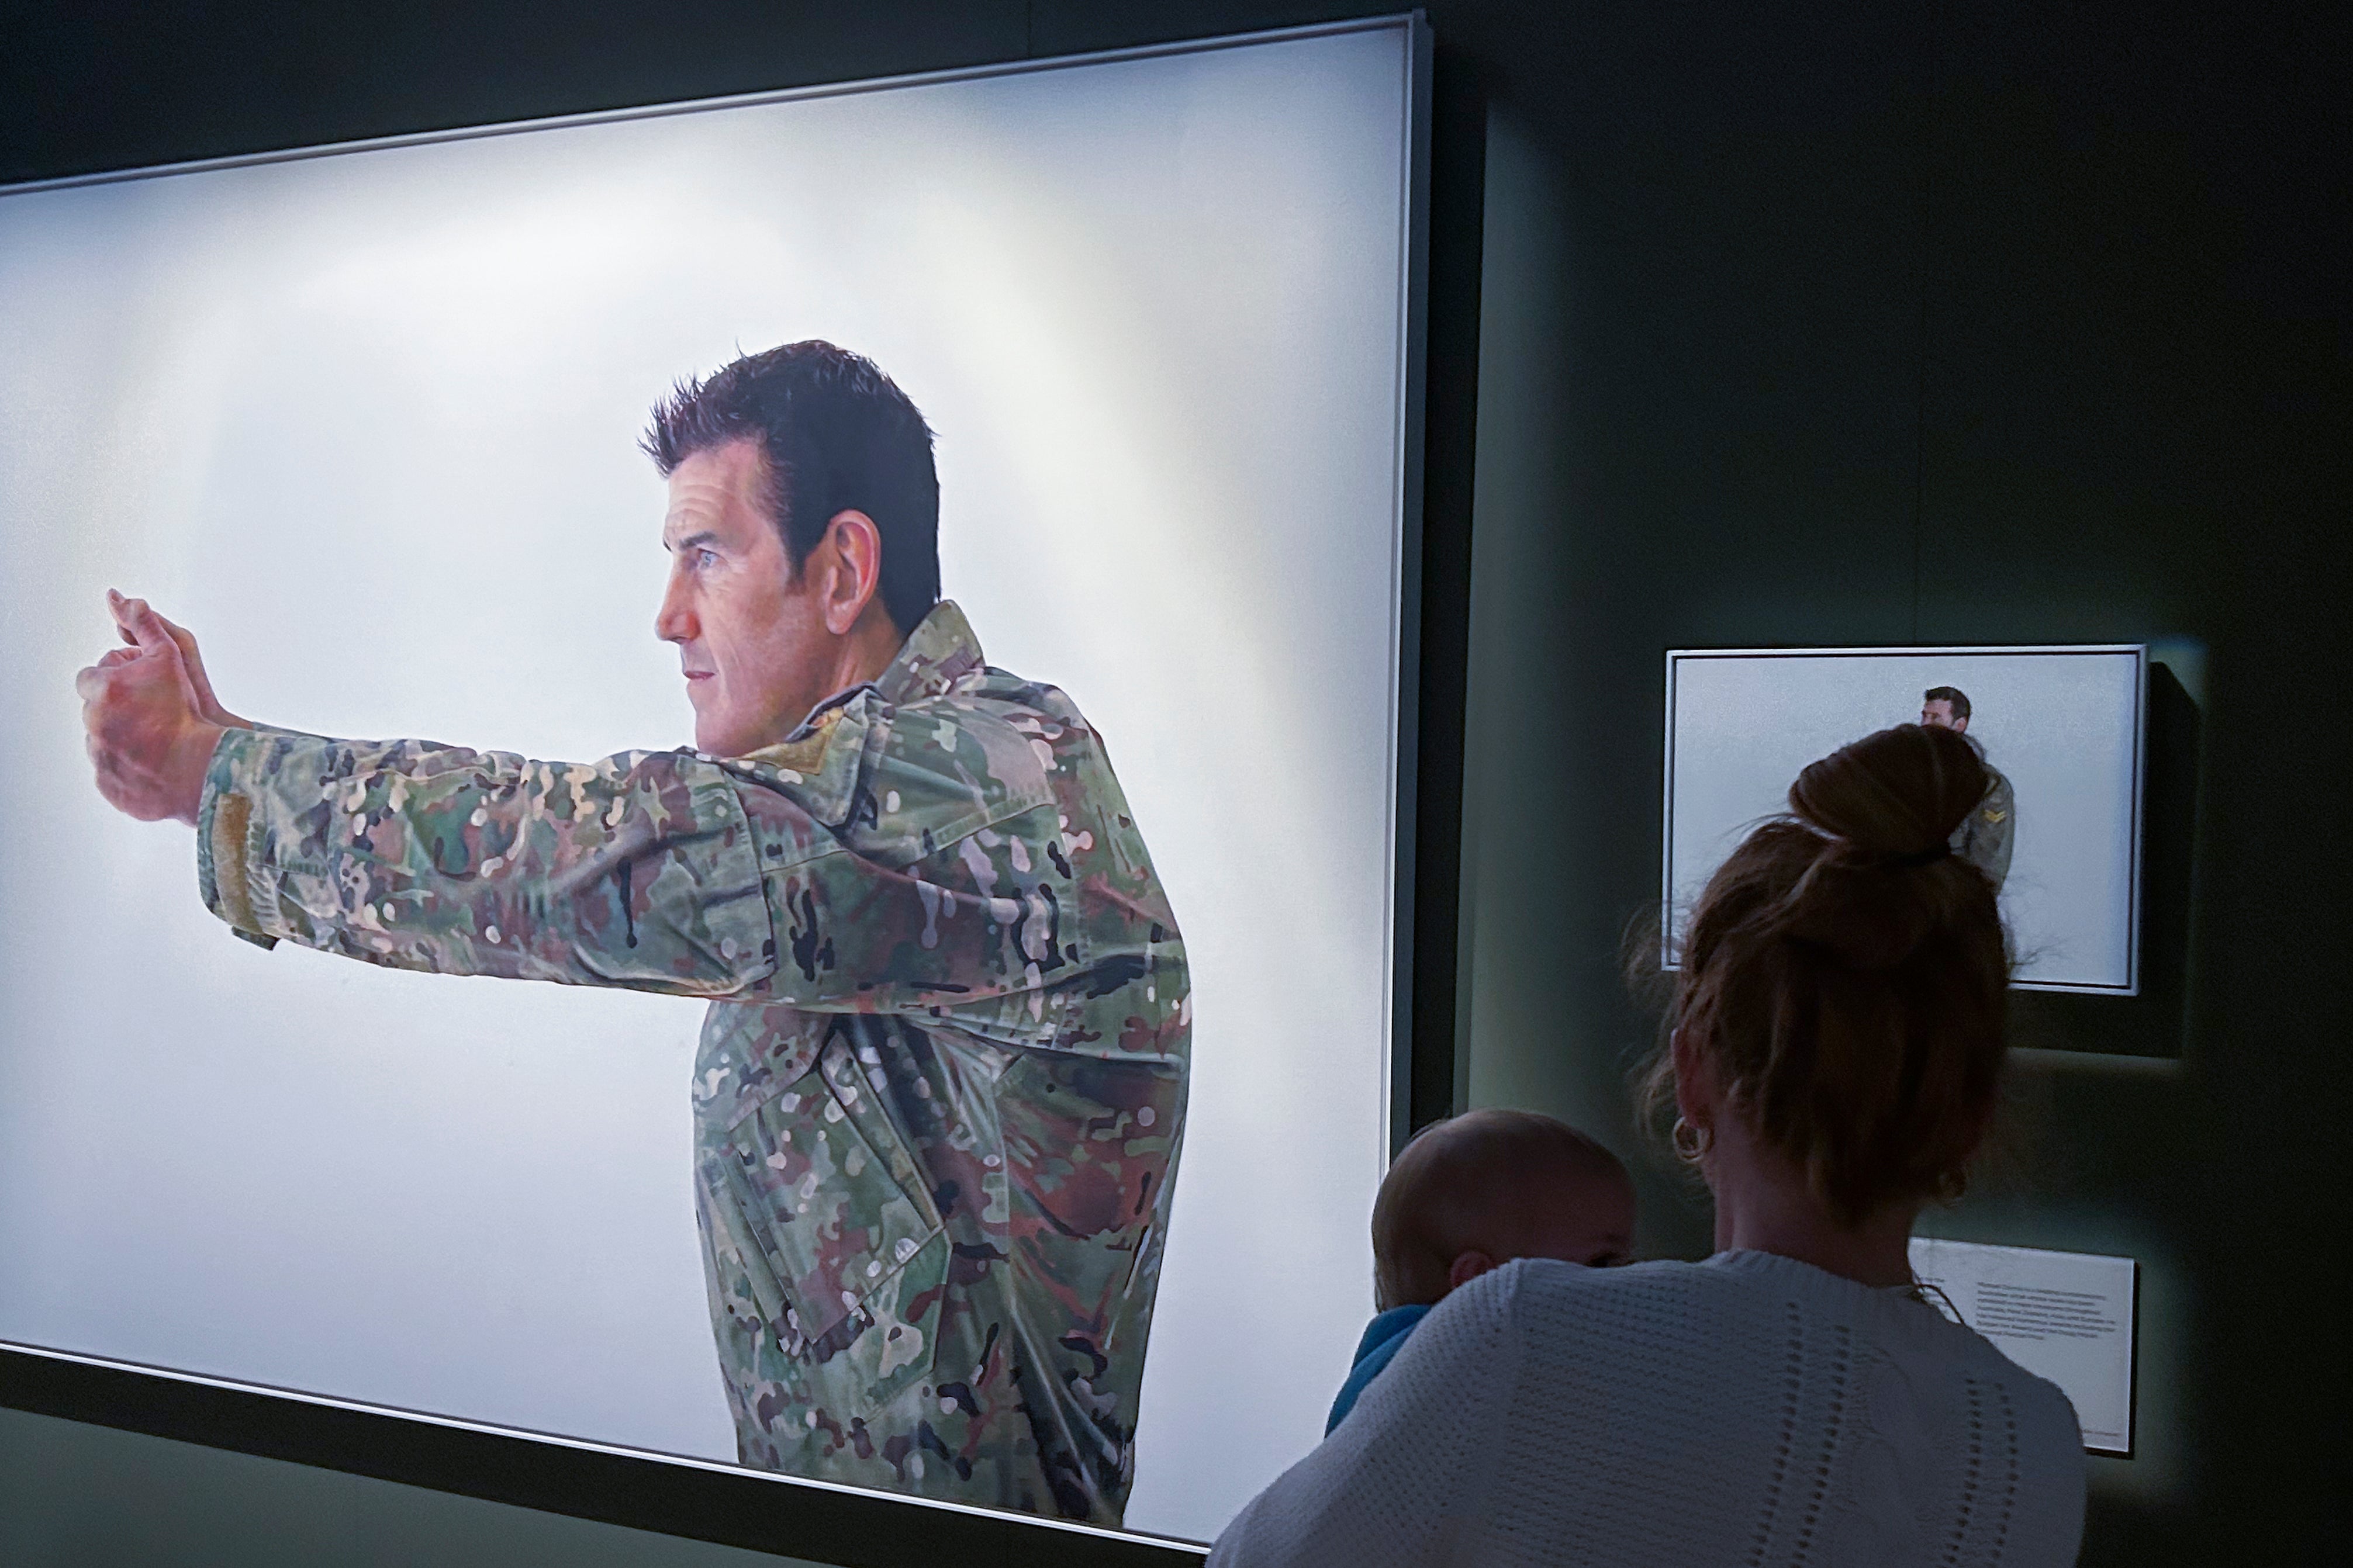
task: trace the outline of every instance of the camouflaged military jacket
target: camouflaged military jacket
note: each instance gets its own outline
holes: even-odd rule
[[[831,700],[791,740],[741,759],[638,751],[577,766],[406,741],[350,742],[269,731],[230,731],[213,758],[198,823],[200,883],[207,906],[238,931],[406,969],[619,986],[712,998],[694,1072],[699,1207],[712,1318],[743,1462],[798,1476],[1117,1524],[1130,1487],[1138,1393],[1186,1102],[1190,1014],[1187,964],[1176,924],[1100,740],[1063,693],[988,668],[960,611],[944,602],[920,625],[881,679]]]
[[[2015,831],[2015,806],[2012,787],[2005,775],[1989,763],[1985,765],[1990,780],[1986,795],[1956,829],[1949,843],[1953,851],[1985,873],[1998,891],[2003,887],[2011,860]]]

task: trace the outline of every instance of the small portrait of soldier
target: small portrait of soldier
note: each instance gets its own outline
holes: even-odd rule
[[[239,936],[409,970],[630,988],[709,1000],[691,1080],[698,1218],[712,1326],[742,1463],[800,1477],[1119,1526],[1131,1485],[1139,1391],[1187,1106],[1192,998],[1180,931],[1100,737],[1063,691],[990,666],[962,611],[941,596],[933,434],[913,401],[871,360],[815,340],[744,356],[660,401],[642,444],[669,487],[660,538],[670,558],[652,630],[677,649],[695,745],[571,763],[404,740],[328,739],[239,719],[215,697],[195,637],[142,601],[109,595],[121,642],[76,678],[99,791],[131,817],[191,824],[202,900]],[[396,1023],[374,1047],[399,1051]]]
[[[1986,766],[1992,784],[1978,805],[1956,830],[1950,844],[1954,852],[1983,871],[1998,890],[2003,886],[2010,864],[2015,831],[2015,806],[2012,789],[2008,777],[1988,762]],[[1948,728],[1966,736],[1969,729],[1972,709],[1968,697],[1957,688],[1940,684],[1925,691],[1919,723],[1923,726]],[[1972,738],[1982,760],[1985,751],[1983,743]]]

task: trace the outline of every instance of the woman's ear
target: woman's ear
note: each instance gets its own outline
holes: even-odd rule
[[[1718,1096],[1713,1073],[1705,1058],[1694,1042],[1692,1035],[1683,1026],[1678,1026],[1671,1036],[1670,1051],[1674,1073],[1676,1110],[1680,1117],[1697,1128],[1712,1125],[1717,1108]]]

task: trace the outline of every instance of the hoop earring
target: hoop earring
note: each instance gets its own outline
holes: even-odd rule
[[[1674,1122],[1671,1133],[1671,1143],[1676,1155],[1687,1163],[1696,1163],[1707,1154],[1712,1146],[1712,1129],[1703,1125],[1695,1125],[1679,1114]]]

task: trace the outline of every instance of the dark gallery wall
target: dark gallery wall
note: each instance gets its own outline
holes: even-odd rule
[[[2151,641],[2195,702],[2191,788],[2151,817],[2150,859],[2186,863],[2194,887],[2150,921],[2148,994],[2137,1002],[2021,997],[2018,1037],[2049,1048],[2021,1054],[2013,1161],[1925,1229],[1965,1238],[2134,1255],[2144,1262],[2138,1454],[2095,1461],[2085,1563],[2188,1563],[2317,1552],[2325,1500],[2342,1491],[2343,1339],[2310,1274],[2347,1114],[2344,847],[2327,826],[2346,796],[2346,731],[2315,707],[2347,679],[2344,149],[2340,52],[2275,20],[2201,18],[2194,30],[2118,6],[2097,18],[2017,7],[1999,22],[1958,8],[1662,22],[1656,12],[1585,26],[1536,91],[1491,93],[1466,778],[1462,1016],[1471,1100],[1548,1106],[1587,1125],[1625,1127],[1624,1065],[1648,1035],[1614,974],[1618,940],[1657,889],[1662,649],[1689,646]],[[1657,1249],[1704,1251],[1704,1216],[1662,1173],[1644,1194]]]
[[[2012,1154],[1933,1230],[1957,1237],[2134,1254],[2145,1263],[2138,1454],[2095,1462],[2085,1563],[2308,1561],[2342,1488],[2346,1350],[2327,1279],[2348,1095],[2347,606],[2347,106],[2344,24],[2323,6],[1438,4],[1426,723],[1461,733],[1461,763],[1425,773],[1418,1007],[1424,1111],[1442,1105],[1450,1031],[1457,1100],[1552,1109],[1636,1151],[1623,1075],[1649,1029],[1617,975],[1623,932],[1656,898],[1664,649],[1706,645],[2153,642],[2173,697],[2151,816],[2150,987],[2136,1003],[2023,997]],[[1071,0],[797,5],[267,5],[171,3],[18,8],[0,18],[0,181],[1287,25],[1379,6]],[[142,1563],[603,1560],[715,1563],[740,1554],[12,1413],[0,1413],[0,1558],[94,1563],[60,1519],[147,1518]],[[1646,1246],[1660,1256],[1706,1250],[1704,1205],[1646,1154]],[[380,1523],[365,1538],[320,1521],[355,1508]]]

